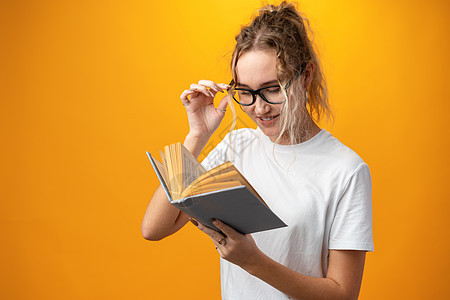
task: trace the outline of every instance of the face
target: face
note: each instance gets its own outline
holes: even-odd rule
[[[244,53],[238,60],[236,67],[237,79],[237,83],[236,87],[248,88],[254,90],[265,87],[278,84],[277,77],[277,67],[276,69],[277,58],[275,52],[261,51],[257,50]],[[254,104],[250,106],[241,106],[244,110],[258,126],[266,136],[268,136],[272,142],[275,142],[279,135],[280,131],[280,112],[284,104],[269,104],[257,96]]]

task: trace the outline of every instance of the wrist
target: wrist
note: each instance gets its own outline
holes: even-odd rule
[[[256,255],[252,255],[252,259],[249,261],[243,266],[241,266],[245,271],[254,276],[256,276],[261,273],[264,269],[268,268],[268,266],[270,263],[271,259],[261,251],[259,250],[257,254]]]
[[[197,133],[192,131],[188,131],[190,132],[186,135],[185,140],[187,140],[192,141],[197,143],[198,142],[204,142],[206,145],[206,143],[209,139],[211,135],[203,133]]]
[[[202,150],[205,146],[209,139],[209,136],[201,135],[196,135],[190,132],[189,132],[184,141],[183,144],[196,158],[199,156]]]

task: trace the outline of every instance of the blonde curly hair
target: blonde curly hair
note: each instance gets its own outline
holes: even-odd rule
[[[320,121],[322,117],[326,116],[328,120],[333,117],[328,100],[326,81],[312,41],[308,36],[308,32],[312,35],[308,20],[300,13],[294,4],[284,1],[279,5],[266,5],[258,10],[251,23],[242,27],[240,32],[235,38],[236,42],[231,61],[231,69],[234,83],[238,82],[236,68],[239,57],[246,52],[258,50],[267,51],[275,51],[277,58],[277,75],[279,84],[282,88],[287,100],[284,104],[280,116],[281,125],[280,134],[277,140],[286,139],[291,144],[297,144],[308,138],[309,131],[307,119],[308,115],[314,121]],[[312,63],[314,67],[313,78],[308,88],[304,88],[300,78],[308,63]],[[290,87],[286,90],[285,88],[289,83]]]

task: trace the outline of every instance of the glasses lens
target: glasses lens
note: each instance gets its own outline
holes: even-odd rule
[[[285,101],[285,98],[283,94],[282,89],[278,86],[271,86],[260,90],[260,95],[261,93],[264,98],[263,100],[265,100],[270,103],[275,104],[281,103]],[[252,93],[246,90],[242,90],[236,89],[233,98],[239,103],[243,105],[250,105],[253,101],[253,97]]]
[[[278,86],[274,87],[269,87],[265,89],[261,90],[261,94],[263,94],[266,99],[271,103],[280,103],[285,101],[285,97],[283,94],[282,89]]]
[[[244,105],[248,105],[252,103],[253,99],[253,98],[252,94],[248,91],[242,90],[236,90],[234,95],[234,99],[239,103]]]

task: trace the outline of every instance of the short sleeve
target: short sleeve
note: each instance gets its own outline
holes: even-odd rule
[[[372,190],[370,170],[367,164],[363,163],[355,170],[349,179],[337,204],[335,216],[331,227],[330,236],[329,249],[350,250],[359,250],[374,251],[373,243],[372,222]]]

